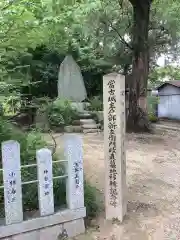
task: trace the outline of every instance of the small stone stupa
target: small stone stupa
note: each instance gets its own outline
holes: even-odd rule
[[[87,95],[87,94],[84,83],[80,68],[75,61],[71,55],[67,55],[62,63],[61,63],[59,71],[58,80],[58,96],[59,98],[68,99],[72,101],[73,102],[73,106],[77,108],[79,111],[83,111],[83,105],[82,101],[86,99]]]

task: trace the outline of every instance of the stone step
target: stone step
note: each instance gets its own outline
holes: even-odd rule
[[[97,123],[93,120],[95,119],[80,119],[80,123],[83,125],[84,124],[91,124],[89,125],[94,124],[95,124]]]
[[[72,125],[75,126],[80,126],[81,124],[80,119],[78,120],[73,120]]]
[[[78,133],[83,132],[83,130],[82,126],[66,126],[64,129],[65,132],[70,133],[75,132],[73,133]]]
[[[83,129],[83,133],[86,133],[84,134],[89,133],[96,133],[100,131],[97,129]]]
[[[79,113],[78,115],[79,119],[92,119],[92,115],[91,114],[87,112],[88,113],[85,112],[83,113]]]
[[[97,129],[97,125],[95,124],[83,124],[82,127],[84,129]]]

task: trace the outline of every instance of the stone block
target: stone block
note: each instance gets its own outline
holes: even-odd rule
[[[96,133],[100,131],[96,128],[97,129],[85,129],[84,128],[83,133],[87,134],[88,133]]]
[[[73,120],[72,125],[75,126],[79,126],[81,124],[80,120]]]
[[[82,127],[80,126],[67,126],[64,128],[65,132],[70,133],[74,133],[72,132],[77,133],[83,132],[82,131]]]
[[[34,231],[25,233],[24,233],[16,235],[12,237],[12,240],[39,240],[40,238],[40,232],[37,230]]]
[[[82,126],[72,126],[72,132],[77,133],[83,132],[82,131]]]
[[[104,112],[102,111],[97,111],[96,114],[97,117],[99,122],[104,121]]]
[[[65,126],[64,131],[68,133],[72,133],[72,126]]]
[[[59,236],[61,235],[63,230],[62,225],[63,224],[60,224],[58,225],[46,228],[40,230],[40,239],[38,240],[59,240]]]
[[[71,104],[72,108],[76,109],[77,111],[82,112],[84,111],[84,103],[80,102],[72,102]]]
[[[83,124],[88,124],[89,125],[96,124],[96,122],[92,119],[80,119],[80,123]]]
[[[92,124],[83,124],[83,129],[97,129],[97,127],[96,123]]]
[[[88,113],[84,112],[82,113],[80,113],[79,116],[80,119],[91,119],[92,117],[92,115],[91,114],[87,112]]]
[[[82,218],[83,219],[79,219],[69,222],[65,223],[64,225],[64,229],[66,229],[68,236],[68,237],[72,237],[76,236],[85,232],[84,219]]]
[[[9,236],[17,237],[15,239],[15,240],[19,240],[18,238],[27,240],[26,239],[26,238],[29,240],[28,235],[23,234],[27,233],[31,233],[38,237],[34,240],[38,239],[39,240],[38,236],[39,235],[32,232],[38,231],[37,232],[43,229],[48,228],[51,226],[55,226],[63,224],[66,222],[73,221],[77,219],[80,219],[86,216],[86,210],[84,207],[82,208],[72,210],[68,209],[61,211],[59,211],[51,215],[43,217],[40,217],[14,224],[5,226],[0,226],[0,239],[9,238]],[[20,238],[20,234],[25,236],[23,237],[25,238]],[[29,238],[31,239],[33,239],[33,238]]]

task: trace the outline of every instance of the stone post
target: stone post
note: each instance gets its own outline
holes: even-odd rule
[[[53,183],[52,163],[52,155],[50,150],[46,148],[44,148],[39,150],[36,152],[37,166],[38,164],[37,170],[39,183],[38,184],[39,205],[40,215],[43,216],[50,215],[54,213],[54,202]]]
[[[104,142],[105,164],[105,203],[106,219],[108,220],[117,219],[122,222],[123,218],[126,213],[127,209],[127,202],[126,195],[127,191],[126,182],[126,167],[125,144],[125,76],[115,73],[110,73],[112,74],[105,75],[103,79],[103,91],[104,113]]]
[[[67,202],[69,209],[73,209],[84,208],[84,188],[83,167],[83,146],[82,139],[80,136],[73,134],[67,134],[65,137],[65,154],[66,158],[68,161],[68,169],[67,190],[66,194],[67,198]]]
[[[23,221],[22,197],[21,178],[20,157],[20,145],[17,141],[9,140],[11,141],[2,142],[2,155],[3,173],[4,191],[5,213],[5,221],[7,225],[12,225],[10,224],[18,223]]]

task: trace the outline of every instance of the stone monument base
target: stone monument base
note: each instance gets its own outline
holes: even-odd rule
[[[80,102],[73,102],[72,101],[71,106],[79,112],[83,112],[84,110],[84,103]]]
[[[44,217],[37,218],[19,223],[6,226],[0,226],[0,239],[15,240],[55,240],[66,239],[70,237],[74,237],[85,232],[84,219],[86,212],[85,207],[80,209],[72,210],[66,210],[58,212],[56,214]]]

